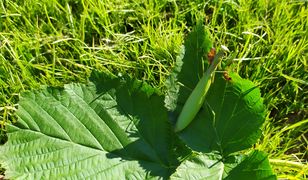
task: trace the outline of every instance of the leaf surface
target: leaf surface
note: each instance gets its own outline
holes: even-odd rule
[[[255,180],[272,180],[277,178],[273,173],[266,155],[259,151],[253,151],[248,155],[234,156],[227,157],[229,158],[225,160],[221,160],[219,155],[216,155],[212,153],[208,154],[200,154],[196,156],[190,158],[185,161],[179,166],[174,174],[172,174],[171,179],[175,180],[178,179],[186,179],[197,180],[201,179],[214,180],[219,180],[223,179],[228,180],[244,180],[248,179]]]
[[[103,89],[100,83],[91,83],[87,85],[73,84],[66,85],[63,89],[55,88],[48,88],[38,91],[25,93],[21,95],[17,114],[19,118],[16,125],[8,127],[8,142],[0,148],[1,161],[5,162],[6,174],[8,178],[32,179],[61,178],[69,177],[79,179],[93,178],[104,179],[145,179],[153,177],[160,178],[169,176],[174,170],[178,162],[174,150],[175,138],[168,120],[167,111],[163,105],[163,97],[158,95],[153,88],[138,81],[131,80],[109,79],[103,78],[106,85]]]

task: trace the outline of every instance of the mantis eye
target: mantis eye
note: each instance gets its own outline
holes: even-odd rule
[[[225,71],[224,73],[223,71],[223,76],[225,80],[229,81],[233,80],[232,79],[229,75],[227,71]]]
[[[208,54],[207,55],[209,63],[210,65],[212,63],[214,58],[216,54],[216,49],[215,48],[211,48]]]

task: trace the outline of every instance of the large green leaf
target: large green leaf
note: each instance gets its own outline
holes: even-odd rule
[[[229,157],[226,159],[221,159],[221,156],[212,153],[208,154],[200,154],[196,156],[193,156],[185,161],[178,167],[176,171],[171,177],[171,179],[184,179],[197,180],[201,179],[214,180],[222,180],[220,179],[231,180],[266,180],[277,179],[273,174],[266,155],[259,151],[254,151],[248,155],[234,156]]]
[[[169,123],[166,110],[163,104],[163,97],[156,94],[154,89],[149,86],[136,81],[130,80],[109,79],[104,81],[105,86],[98,82],[86,85],[78,84],[68,84],[63,89],[55,88],[46,88],[39,91],[23,93],[20,99],[18,111],[18,124],[8,127],[8,142],[0,148],[0,161],[5,162],[6,174],[8,178],[33,179],[50,179],[69,178],[82,179],[86,178],[93,179],[146,179],[152,177],[168,177],[175,169],[178,163],[174,146],[175,138]]]
[[[222,69],[220,73],[216,73],[215,79],[206,97],[205,103],[195,118],[190,125],[179,134],[188,146],[189,145],[193,150],[204,152],[219,151],[221,155],[226,156],[231,153],[251,147],[259,138],[261,134],[260,128],[265,119],[265,108],[259,90],[251,81],[242,79],[236,73],[230,73],[231,80],[223,77]],[[208,38],[208,36],[201,23],[199,23],[187,38],[180,54],[177,59],[176,64],[166,83],[167,91],[165,102],[165,106],[171,111],[170,120],[175,122],[190,94],[197,84],[204,71],[202,67],[207,66],[207,62],[204,59],[212,44]]]
[[[231,80],[226,80],[221,73],[217,73],[216,76],[215,81],[212,85],[207,95],[205,103],[199,113],[189,126],[180,133],[180,135],[189,146],[194,150],[204,152],[219,151],[222,155],[226,156],[231,153],[251,147],[257,141],[261,134],[260,128],[265,118],[265,110],[259,89],[251,82],[243,79],[234,73],[230,73]]]

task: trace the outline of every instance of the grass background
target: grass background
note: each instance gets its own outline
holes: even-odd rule
[[[14,112],[17,107],[19,93],[25,90],[38,88],[42,85],[60,86],[69,82],[85,82],[91,71],[95,69],[115,73],[128,73],[133,76],[146,81],[164,91],[164,83],[174,64],[177,53],[185,37],[195,24],[197,19],[204,18],[215,46],[225,45],[235,54],[235,61],[232,69],[237,72],[243,77],[249,79],[260,86],[268,111],[267,117],[262,138],[254,147],[268,153],[274,169],[279,178],[295,179],[307,178],[308,142],[307,138],[308,130],[308,75],[307,71],[308,43],[308,0],[224,0],[201,1],[177,0],[1,0],[0,5],[0,111],[1,141],[5,142],[5,123],[15,122]]]

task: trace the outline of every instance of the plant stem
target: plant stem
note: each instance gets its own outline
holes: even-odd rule
[[[269,159],[270,163],[275,166],[285,166],[295,169],[308,169],[308,165],[306,164],[301,163],[297,162],[290,161],[286,160],[274,159]]]

